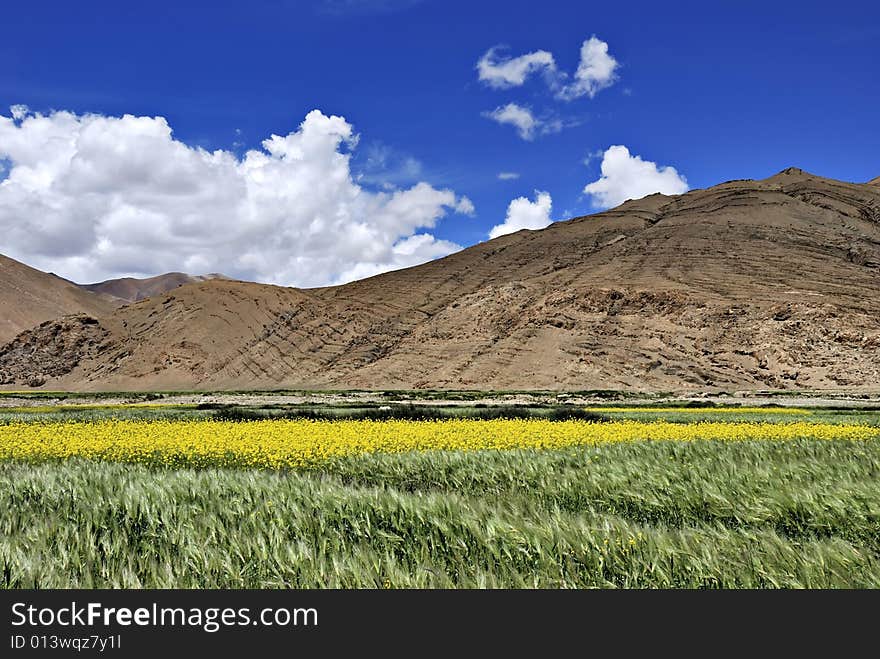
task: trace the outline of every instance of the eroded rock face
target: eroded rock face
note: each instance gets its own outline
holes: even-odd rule
[[[130,390],[170,389],[325,388],[624,389],[662,391],[773,389],[880,388],[880,186],[831,181],[792,168],[763,181],[733,181],[676,197],[653,195],[602,213],[500,237],[439,260],[338,287],[305,290],[221,280],[196,282],[93,318],[68,317],[26,332],[0,351],[0,381],[17,386],[45,381],[45,387]]]
[[[57,320],[47,321],[32,329],[22,333],[0,349],[0,384],[24,384],[35,387],[43,385],[48,379],[66,375],[75,369],[83,359],[96,356],[106,349],[105,341],[109,332],[101,326],[99,320],[91,316],[82,314],[63,317]]]

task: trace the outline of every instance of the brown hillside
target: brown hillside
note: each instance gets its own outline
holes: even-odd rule
[[[736,180],[676,197],[653,195],[600,214],[557,223],[541,231],[523,231],[480,244],[441,260],[337,287],[301,291],[262,285],[217,281],[187,285],[171,293],[105,314],[93,326],[30,331],[0,351],[0,381],[12,384],[45,379],[46,386],[97,389],[328,387],[339,388],[529,388],[650,390],[880,388],[880,190],[875,185],[842,183],[790,168],[764,181]],[[70,371],[59,374],[51,357],[82,334]]]
[[[54,275],[42,272],[0,254],[0,344],[7,342],[21,332],[43,322],[63,315],[81,312],[96,315],[109,313],[116,305],[111,301],[93,293],[81,290],[71,283]]]
[[[206,281],[212,279],[225,279],[224,275],[214,274],[195,276],[178,272],[173,272],[145,279],[127,278],[114,279],[92,284],[86,284],[78,285],[83,289],[117,298],[123,302],[134,302],[154,296],[164,294],[185,284]]]

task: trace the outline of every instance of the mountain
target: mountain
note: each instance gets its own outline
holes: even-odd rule
[[[54,275],[42,272],[10,258],[0,255],[0,340],[0,344],[5,343],[24,330],[66,314],[81,313],[100,315],[109,313],[116,306],[111,300],[90,292],[81,290],[69,282]]]
[[[12,387],[28,381],[54,388],[127,390],[257,388],[378,388],[619,389],[661,391],[788,389],[880,389],[880,186],[827,180],[792,167],[764,180],[737,180],[671,198],[657,193],[606,212],[500,237],[426,264],[335,287],[303,290],[220,280],[193,283],[109,313],[69,317],[22,334],[0,350],[0,381]]]
[[[177,272],[173,272],[146,279],[124,278],[107,280],[99,283],[78,285],[83,289],[116,298],[125,303],[135,302],[157,295],[161,295],[185,284],[206,281],[212,279],[225,279],[225,276],[216,273],[202,276],[195,276]]]

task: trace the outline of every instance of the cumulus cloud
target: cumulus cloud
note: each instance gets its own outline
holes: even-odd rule
[[[620,145],[610,146],[604,153],[601,165],[601,177],[584,188],[584,193],[592,196],[593,205],[598,208],[608,208],[616,206],[629,199],[638,199],[650,194],[657,193],[672,195],[682,194],[688,191],[689,187],[685,177],[679,174],[675,168],[670,166],[660,167],[654,162],[643,160],[640,156],[632,155],[627,147]]]
[[[503,125],[512,125],[523,140],[532,141],[539,135],[545,135],[559,132],[567,125],[575,125],[575,121],[567,124],[560,119],[552,116],[543,118],[536,117],[529,108],[511,102],[492,111],[483,112],[483,116]]]
[[[521,174],[514,172],[501,172],[496,176],[500,180],[514,180],[519,178]]]
[[[492,239],[524,229],[529,229],[533,230],[545,228],[552,223],[550,216],[552,205],[552,199],[549,193],[535,190],[535,202],[525,197],[516,198],[510,202],[504,223],[494,226],[489,233],[489,238]]]
[[[427,233],[418,233],[395,243],[391,248],[392,254],[391,261],[395,263],[397,268],[420,264],[430,260],[443,257],[460,250],[461,246],[449,241],[440,240]],[[383,273],[389,269],[386,264],[360,261],[339,274],[338,281],[346,282],[361,279]]]
[[[538,50],[515,58],[498,56],[499,47],[492,47],[477,63],[478,79],[491,87],[497,89],[506,89],[523,85],[533,73],[543,72],[545,81],[558,99],[569,101],[585,96],[592,98],[600,91],[614,84],[618,78],[619,63],[609,52],[609,45],[594,35],[582,43],[578,67],[573,75],[557,70],[554,56],[550,51]]]
[[[11,115],[14,120],[19,121],[26,117],[29,111],[28,106],[23,104],[14,104],[10,108]]]
[[[532,113],[528,108],[519,105],[515,103],[508,103],[507,105],[499,107],[492,111],[484,112],[483,116],[503,125],[507,124],[515,127],[519,136],[523,139],[529,141],[533,140],[536,134],[536,130],[540,127],[541,123]]]
[[[15,109],[10,117],[0,116],[0,159],[9,163],[8,177],[0,183],[0,231],[3,253],[45,270],[50,270],[77,281],[94,281],[126,275],[147,276],[178,269],[193,273],[218,272],[243,279],[312,287],[421,263],[459,249],[458,245],[435,238],[428,230],[450,212],[473,214],[473,203],[449,189],[438,189],[422,181],[404,189],[385,191],[367,188],[352,176],[350,161],[358,140],[352,126],[342,117],[311,111],[297,129],[285,135],[272,135],[240,158],[228,150],[206,151],[177,141],[163,117],[82,115],[61,111],[45,115]]]
[[[466,196],[461,196],[458,200],[454,207],[455,211],[460,214],[471,216],[475,216],[475,207],[471,200]]]
[[[587,96],[592,99],[599,91],[612,85],[617,79],[617,72],[619,65],[616,59],[609,54],[609,48],[607,43],[593,36],[582,44],[580,55],[580,61],[571,83],[562,85],[557,92],[557,97],[564,100],[572,100],[583,96]]]
[[[523,85],[530,75],[543,70],[547,74],[555,71],[555,63],[553,55],[547,51],[541,50],[533,52],[514,58],[498,56],[499,47],[494,47],[488,50],[477,63],[478,79],[494,89],[505,89]]]

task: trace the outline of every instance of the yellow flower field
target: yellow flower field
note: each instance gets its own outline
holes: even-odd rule
[[[178,466],[226,465],[277,468],[304,466],[343,456],[379,452],[394,453],[435,450],[496,450],[526,448],[552,449],[578,445],[596,446],[609,443],[647,441],[742,441],[746,440],[785,441],[803,438],[821,440],[867,440],[880,438],[880,427],[798,422],[785,424],[705,422],[689,424],[625,421],[601,422],[531,420],[359,421],[268,420],[240,423],[220,421],[106,421],[99,422],[15,423],[0,426],[0,460],[46,460],[79,457],[110,461]]]

